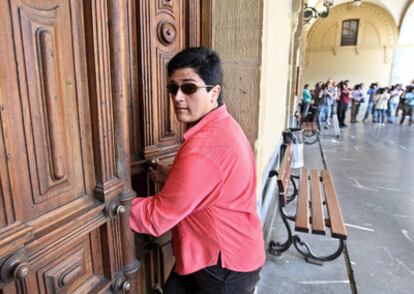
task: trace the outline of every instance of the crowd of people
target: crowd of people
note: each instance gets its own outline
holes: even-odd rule
[[[362,83],[356,84],[352,87],[348,79],[337,83],[333,80],[329,80],[325,83],[319,81],[312,90],[308,83],[304,86],[301,104],[301,114],[302,120],[309,121],[315,121],[320,129],[323,126],[326,130],[330,125],[330,119],[336,111],[339,123],[339,127],[343,128],[348,126],[345,122],[346,114],[349,108],[351,113],[350,118],[350,123],[358,123],[357,118],[361,107],[366,101],[367,105],[362,121],[365,122],[371,117],[373,122],[379,125],[391,124],[395,124],[397,118],[401,115],[400,124],[404,123],[406,117],[409,116],[409,125],[412,125],[414,116],[414,80],[404,88],[402,84],[393,85],[389,87],[380,87],[378,83],[372,83],[366,92]]]

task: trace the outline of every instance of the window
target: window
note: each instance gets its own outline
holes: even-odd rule
[[[352,20],[347,20],[343,21],[342,27],[341,42],[341,46],[353,46],[357,45],[358,30],[359,24],[359,20],[355,19],[350,19]]]

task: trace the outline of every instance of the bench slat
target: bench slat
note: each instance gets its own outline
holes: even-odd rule
[[[308,174],[306,169],[301,168],[300,173],[300,177],[298,194],[297,205],[295,228],[296,231],[309,232],[309,211],[308,188]]]
[[[321,173],[325,189],[326,203],[330,220],[331,228],[331,233],[332,237],[343,239],[347,239],[347,232],[337,197],[337,196],[330,174],[328,170],[322,170]]]
[[[320,180],[318,170],[312,168],[311,173],[311,198],[312,220],[312,233],[317,234],[325,235],[325,225],[323,208],[323,204],[320,186]]]
[[[286,206],[287,191],[289,184],[291,173],[291,164],[293,152],[292,148],[292,144],[288,144],[283,157],[281,165],[279,170],[278,181],[277,180],[278,184],[279,191],[283,191],[284,197],[281,196],[279,200],[282,207]]]

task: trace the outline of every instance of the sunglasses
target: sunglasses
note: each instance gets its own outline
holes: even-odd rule
[[[167,87],[169,93],[170,93],[175,96],[180,88],[183,93],[188,95],[193,94],[200,88],[207,88],[207,92],[208,91],[213,87],[215,86],[211,85],[199,86],[198,85],[191,83],[185,83],[181,85],[180,86],[173,83],[170,83]]]

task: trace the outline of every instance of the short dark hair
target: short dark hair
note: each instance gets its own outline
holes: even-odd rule
[[[213,50],[209,48],[201,47],[191,47],[183,50],[176,54],[169,62],[167,66],[169,78],[176,70],[184,68],[192,68],[200,77],[206,85],[220,85],[221,89],[218,99],[218,104],[221,105],[223,100],[222,93],[223,75],[223,71],[219,55]]]

